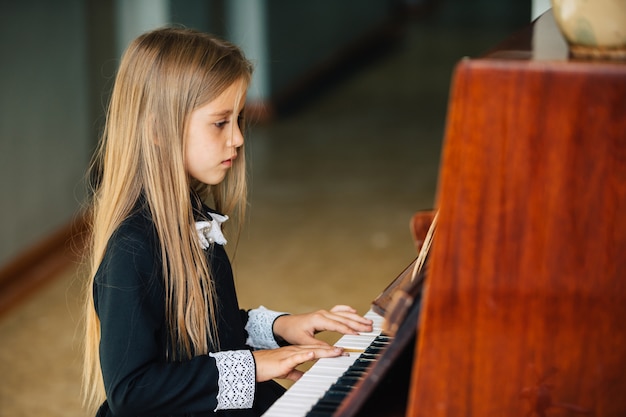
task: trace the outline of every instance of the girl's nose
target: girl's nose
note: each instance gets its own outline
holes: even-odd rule
[[[243,134],[240,127],[236,124],[235,124],[230,141],[229,145],[236,148],[241,147],[244,143],[244,139]]]

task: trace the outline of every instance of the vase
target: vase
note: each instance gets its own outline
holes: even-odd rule
[[[626,59],[626,0],[551,0],[553,15],[558,27],[568,44],[571,55],[576,58],[587,59]]]

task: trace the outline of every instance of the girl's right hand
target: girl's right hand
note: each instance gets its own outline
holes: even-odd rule
[[[328,345],[312,345],[308,346],[294,345],[268,350],[260,350],[252,352],[256,363],[256,382],[263,382],[275,378],[286,379],[296,381],[301,377],[303,373],[295,368],[301,364],[315,359],[341,356],[345,353],[342,348]]]

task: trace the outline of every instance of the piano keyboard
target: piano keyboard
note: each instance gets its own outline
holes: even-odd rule
[[[359,376],[368,367],[370,362],[375,360],[373,351],[379,349],[387,343],[386,337],[381,335],[384,318],[371,310],[365,316],[373,321],[373,327],[372,332],[355,335],[344,335],[334,345],[346,348],[348,355],[334,358],[321,358],[270,407],[263,416],[266,417],[331,416],[335,408],[339,406],[341,399],[349,393],[353,385],[358,381]]]

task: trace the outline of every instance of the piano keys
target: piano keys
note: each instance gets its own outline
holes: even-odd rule
[[[350,369],[366,349],[379,337],[382,330],[383,317],[371,310],[364,316],[373,321],[373,331],[369,333],[362,333],[358,335],[343,335],[335,345],[344,347],[347,351],[348,356],[333,358],[321,358],[263,415],[267,417],[286,417],[305,416],[317,402],[342,375]]]
[[[364,315],[374,322],[372,332],[355,335],[344,335],[334,344],[346,349],[348,356],[320,359],[278,400],[265,412],[264,417],[307,417],[397,416],[404,415],[407,399],[417,323],[420,307],[419,299],[409,307],[395,336],[385,335],[385,309],[389,306],[392,299],[387,293],[403,288],[421,285],[421,279],[411,283],[411,278],[415,272],[417,259],[402,272],[373,303],[372,308]],[[419,296],[419,291],[412,291],[413,295]]]

